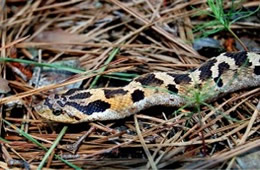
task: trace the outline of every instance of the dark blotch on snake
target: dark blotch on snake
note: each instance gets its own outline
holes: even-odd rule
[[[140,82],[142,85],[146,85],[146,86],[150,85],[151,86],[155,86],[163,84],[163,81],[154,77],[156,76],[153,74],[147,74],[145,75],[135,79],[136,82]]]
[[[105,96],[107,99],[112,98],[118,95],[125,95],[128,91],[121,89],[104,89],[104,92]]]
[[[173,92],[174,93],[178,93],[178,90],[175,85],[169,84],[167,87],[169,91]]]
[[[67,98],[66,97],[62,95],[61,98],[62,96],[62,101],[65,102],[67,101]]]
[[[216,83],[218,87],[222,87],[223,85],[223,80],[221,79],[221,75],[227,71],[230,67],[230,65],[225,62],[223,62],[219,64],[218,67],[218,76],[214,78],[214,82]]]
[[[213,59],[212,59],[207,62],[201,66],[198,70],[201,71],[199,76],[202,81],[206,80],[210,78],[211,78],[212,74],[211,68],[212,68],[217,61],[215,58]]]
[[[57,101],[57,104],[61,106],[59,107],[64,107],[66,103],[62,103],[61,101]]]
[[[214,80],[218,87],[222,87],[223,86],[223,82],[221,78],[222,77],[217,77],[215,78],[214,79]]]
[[[145,95],[144,97],[144,92],[140,90],[135,90],[131,95],[133,103],[137,102],[143,99],[144,99]]]
[[[254,74],[259,75],[260,75],[260,66],[255,66],[254,70]]]
[[[63,94],[64,96],[69,95],[75,94],[74,93],[79,91],[83,89],[78,88],[74,88],[67,91],[67,92]]]
[[[75,102],[68,102],[64,105],[68,105],[75,108],[76,109],[81,112],[88,115],[91,115],[96,112],[103,112],[111,107],[112,106],[108,103],[101,100],[97,100],[93,102],[91,102],[87,105],[85,106],[84,104],[84,106],[79,104]]]
[[[69,100],[85,99],[86,99],[92,96],[93,95],[89,92],[80,92],[72,96],[69,96]]]
[[[243,66],[241,65],[246,64],[247,60],[247,52],[245,51],[241,52],[233,53],[226,52],[225,55],[226,56],[234,59],[235,60],[235,64],[238,66]]]
[[[175,83],[178,84],[187,84],[191,82],[191,77],[190,79],[189,74],[181,74],[177,75],[174,79]]]
[[[45,105],[49,107],[49,109],[53,110],[51,109],[53,109],[52,105],[54,105],[50,103],[50,99],[48,98],[46,98],[44,104]]]
[[[180,74],[172,73],[168,73],[166,74],[174,78],[177,76],[181,75]]]
[[[230,68],[230,65],[225,62],[223,62],[218,65],[218,69],[219,75],[217,76],[220,76],[226,71]]]
[[[54,99],[59,99],[59,95],[57,94],[55,94],[54,97]]]

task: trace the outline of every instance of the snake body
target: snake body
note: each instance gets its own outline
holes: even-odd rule
[[[111,88],[85,89],[71,89],[62,94],[53,94],[48,97],[40,104],[36,107],[36,111],[44,118],[54,121],[66,123],[76,123],[99,120],[107,120],[120,119],[139,112],[144,109],[157,105],[174,106],[180,107],[188,104],[192,105],[195,93],[205,97],[205,101],[209,102],[228,93],[236,91],[245,88],[260,86],[260,53],[246,52],[229,53],[227,52],[210,59],[196,69],[182,74],[178,74],[170,72],[154,72],[142,75],[134,79],[127,85],[123,87]]]

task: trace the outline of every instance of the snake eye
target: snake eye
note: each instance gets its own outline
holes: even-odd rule
[[[60,116],[58,115],[62,114],[62,110],[58,109],[57,109],[53,111],[53,114],[56,116]]]

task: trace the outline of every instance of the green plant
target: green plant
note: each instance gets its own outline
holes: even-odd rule
[[[237,8],[233,0],[230,9],[226,12],[225,13],[224,7],[223,0],[207,0],[207,3],[209,7],[211,12],[205,11],[200,12],[198,13],[199,15],[204,14],[206,14],[214,18],[213,20],[200,24],[197,25],[193,31],[196,32],[203,32],[199,35],[205,37],[206,37],[212,34],[214,34],[222,30],[226,30],[230,32],[238,41],[247,52],[247,48],[234,32],[232,30],[230,26],[238,20],[251,16],[259,10],[259,6],[255,11],[244,12],[240,10],[237,10]],[[235,17],[238,16],[240,17]],[[208,29],[211,28],[213,29]]]

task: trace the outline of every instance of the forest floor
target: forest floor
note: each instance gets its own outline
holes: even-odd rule
[[[77,124],[67,124],[57,123],[41,118],[34,109],[48,95],[73,88],[84,88],[117,87],[126,85],[136,76],[155,71],[172,72],[177,72],[181,73],[197,67],[209,58],[216,56],[223,52],[250,51],[259,51],[260,35],[260,19],[259,0],[237,2],[217,0],[193,0],[189,1],[163,0],[70,0],[62,1],[48,0],[44,1],[38,0],[33,1],[19,0],[0,0],[0,47],[1,51],[0,64],[0,91],[1,135],[0,139],[1,149],[0,167],[5,169],[10,168],[18,168],[33,169],[37,168],[88,169],[104,168],[123,169],[185,169],[234,168],[238,169],[259,168],[260,128],[259,103],[260,91],[259,87],[242,90],[225,96],[216,101],[207,104],[201,103],[197,109],[190,107],[180,108],[153,107],[121,120],[88,122]]]

